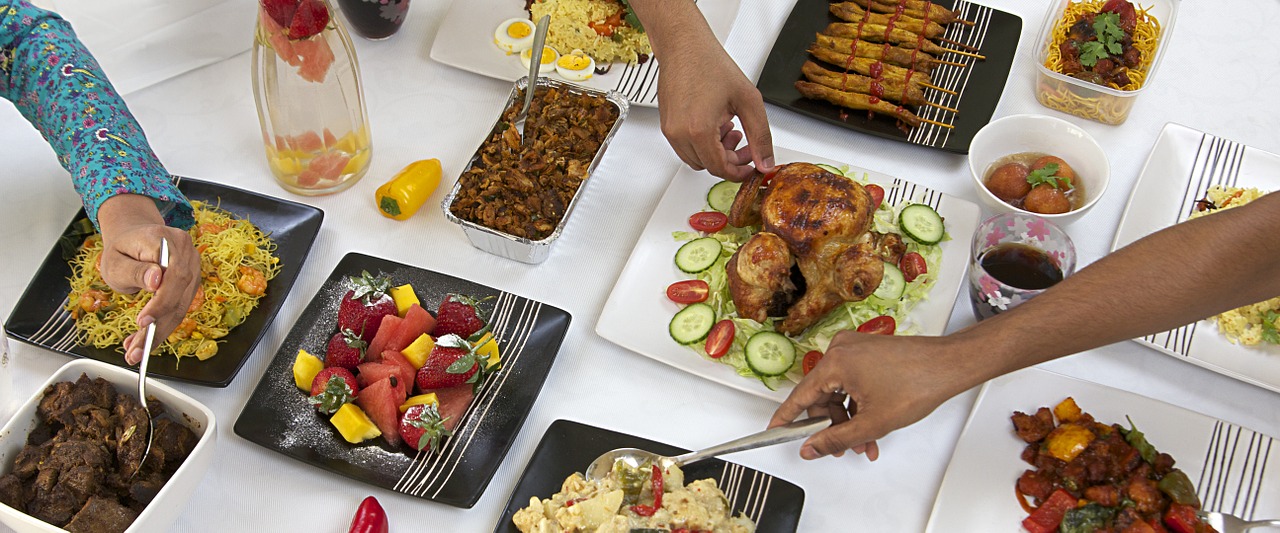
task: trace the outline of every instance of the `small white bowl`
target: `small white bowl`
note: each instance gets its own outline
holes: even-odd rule
[[[992,213],[1016,212],[1032,214],[1061,224],[1071,223],[1088,211],[1106,191],[1110,180],[1110,166],[1106,155],[1098,143],[1081,127],[1062,119],[1038,114],[1024,114],[1004,117],[991,122],[978,131],[971,142],[968,162],[977,196]],[[1081,207],[1063,214],[1040,214],[1017,208],[1003,201],[986,188],[984,179],[989,167],[996,161],[1010,155],[1025,152],[1038,152],[1063,158],[1073,168],[1085,194]]]
[[[165,404],[167,416],[189,427],[199,438],[190,455],[125,532],[133,533],[167,530],[181,513],[214,457],[217,430],[215,416],[208,408],[186,395],[156,380],[148,380],[147,393]],[[8,473],[13,468],[13,462],[25,443],[28,435],[36,425],[36,410],[46,388],[53,383],[77,380],[83,373],[92,378],[101,377],[113,384],[119,394],[137,394],[137,376],[135,372],[90,359],[76,359],[63,366],[26,401],[0,430],[0,474]],[[20,533],[56,533],[65,531],[14,508],[0,503],[0,522]]]

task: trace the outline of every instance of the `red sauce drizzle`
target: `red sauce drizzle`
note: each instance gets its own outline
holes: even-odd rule
[[[870,16],[870,9],[864,9],[864,15],[861,21],[859,21],[855,34],[851,40],[851,45],[849,54],[844,67],[845,71],[843,75],[841,86],[841,91],[847,91],[848,87],[849,72],[856,59],[856,53],[863,28]],[[842,116],[842,120],[846,117]],[[842,115],[845,112],[841,111]]]

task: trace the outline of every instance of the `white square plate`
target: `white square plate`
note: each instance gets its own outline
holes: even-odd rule
[[[1112,246],[1113,251],[1164,228],[1186,220],[1193,211],[1195,200],[1205,198],[1208,188],[1215,185],[1254,188],[1269,192],[1280,190],[1280,156],[1169,122],[1162,130],[1135,185]],[[1230,343],[1211,320],[1203,320],[1167,332],[1151,335],[1135,340],[1177,358],[1273,391],[1280,392],[1280,346],[1270,345],[1244,346]]]
[[[1016,500],[1015,481],[1030,466],[1019,458],[1026,444],[1015,435],[1010,417],[1015,410],[1031,414],[1041,406],[1051,408],[1069,395],[1099,422],[1127,425],[1126,415],[1158,451],[1170,454],[1195,485],[1204,510],[1227,512],[1246,519],[1280,516],[1280,453],[1274,453],[1280,446],[1273,437],[1139,395],[1033,368],[999,377],[984,385],[956,446],[931,513],[926,532],[955,531],[957,523],[972,531],[1022,533],[1021,522],[1027,515]]]
[[[523,66],[518,56],[508,55],[493,43],[493,34],[501,22],[510,18],[530,18],[521,0],[454,0],[442,23],[429,53],[432,59],[457,68],[490,77],[514,82],[528,74],[528,67]],[[657,62],[651,59],[643,64],[615,64],[606,74],[597,74],[585,81],[576,83],[600,90],[615,90],[624,95],[632,105],[657,107],[657,81],[659,73]],[[698,0],[697,4],[718,40],[722,43],[728,38],[739,8],[740,0]],[[553,73],[544,75],[561,79]]]
[[[704,209],[707,190],[720,179],[705,172],[696,172],[685,165],[676,174],[647,224],[602,311],[595,330],[599,335],[623,347],[680,369],[755,395],[780,402],[786,398],[792,388],[789,383],[772,392],[759,381],[738,375],[731,366],[707,360],[690,349],[673,341],[668,331],[669,321],[681,307],[665,298],[665,289],[670,283],[689,278],[674,265],[673,256],[682,243],[673,239],[672,231],[690,231],[687,222],[689,215]],[[850,174],[867,173],[870,182],[881,185],[886,191],[884,201],[892,205],[907,202],[928,204],[944,217],[950,239],[942,243],[942,271],[927,300],[919,303],[910,316],[922,335],[940,335],[944,332],[966,273],[970,240],[979,220],[979,209],[976,204],[880,173],[850,166]],[[783,148],[775,147],[775,157],[779,164],[800,161],[840,166],[844,163]]]

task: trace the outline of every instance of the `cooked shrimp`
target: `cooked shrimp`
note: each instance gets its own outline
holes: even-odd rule
[[[261,271],[250,267],[240,266],[239,269],[241,276],[236,284],[240,291],[248,295],[257,296],[264,294],[267,284],[267,280]]]
[[[217,234],[228,229],[229,226],[225,224],[218,224],[210,222],[206,222],[198,225],[197,230],[197,235],[200,236],[207,234],[212,235]]]
[[[203,288],[203,286],[197,286],[197,290],[190,305],[185,313],[189,314],[194,313],[202,307],[206,300]]]
[[[170,342],[174,342],[185,339],[190,338],[193,333],[196,329],[197,325],[196,321],[189,317],[185,317],[176,329],[169,335],[168,340]]]
[[[89,313],[93,313],[98,311],[109,305],[109,298],[103,290],[91,289],[82,294],[79,299],[78,304],[81,310]]]

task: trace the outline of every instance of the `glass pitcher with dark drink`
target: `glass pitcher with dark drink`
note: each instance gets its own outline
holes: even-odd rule
[[[398,31],[407,16],[410,0],[337,0],[349,23],[350,28],[363,37],[373,40],[381,40],[389,37]]]

